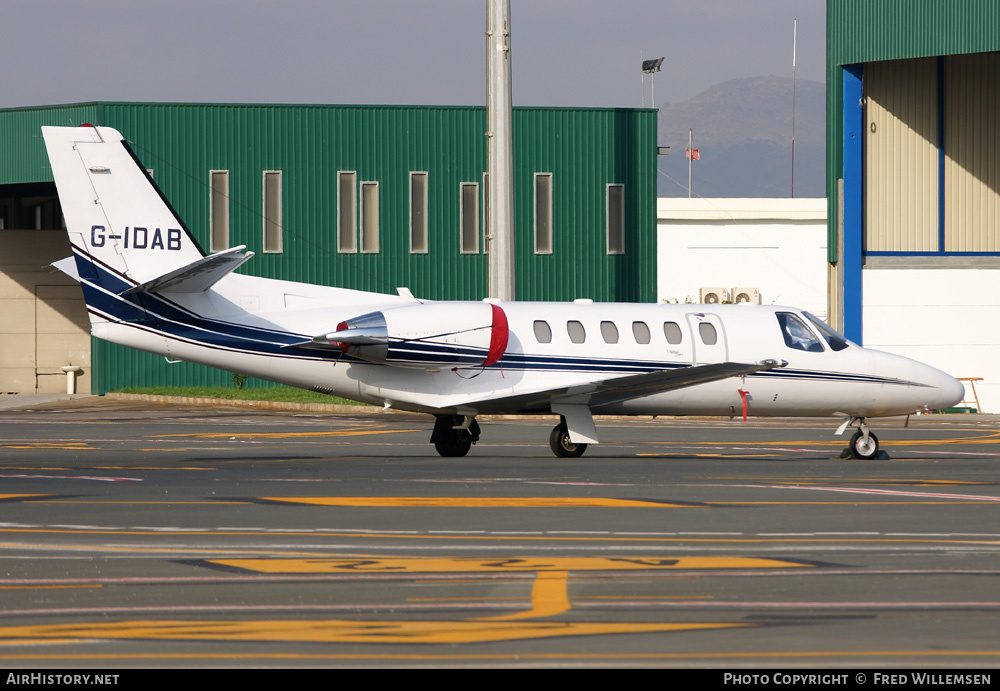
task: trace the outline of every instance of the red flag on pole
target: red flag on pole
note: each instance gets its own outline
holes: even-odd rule
[[[695,148],[689,148],[685,149],[686,154],[686,158],[689,160],[700,160],[700,154],[699,149]]]

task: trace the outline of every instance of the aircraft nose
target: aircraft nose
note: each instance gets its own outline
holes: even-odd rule
[[[943,409],[953,407],[964,399],[966,393],[964,384],[949,374],[931,367],[925,366],[928,371],[925,381],[929,388],[927,408],[933,410]]]

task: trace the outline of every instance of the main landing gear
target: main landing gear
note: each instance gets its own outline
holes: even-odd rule
[[[449,415],[437,415],[430,441],[441,457],[462,457],[468,454],[471,448],[480,438],[480,426],[473,416]],[[568,428],[565,418],[561,417],[560,422],[550,433],[549,442],[550,448],[558,458],[573,458],[582,456],[588,447],[588,443],[573,443],[570,439]]]
[[[864,418],[849,418],[837,429],[837,435],[841,434],[855,421],[859,421],[859,428],[853,435],[849,446],[841,457],[851,457],[862,460],[873,460],[880,454],[879,442],[875,434],[869,430]]]
[[[480,428],[474,416],[448,415],[437,415],[430,442],[434,444],[436,451],[443,457],[460,457],[465,456],[480,437]]]
[[[565,418],[562,417],[559,424],[553,428],[550,434],[549,441],[550,448],[557,457],[564,458],[573,458],[582,456],[589,444],[581,443],[575,444],[571,442]]]

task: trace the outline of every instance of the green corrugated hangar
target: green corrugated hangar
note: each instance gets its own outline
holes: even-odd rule
[[[91,339],[81,293],[75,283],[47,265],[71,255],[39,127],[101,124],[119,129],[207,252],[244,244],[257,255],[240,270],[260,276],[391,293],[404,286],[423,299],[480,299],[486,296],[488,238],[485,232],[486,109],[482,107],[439,107],[91,103],[0,111],[0,294],[5,318],[0,325],[0,394],[65,391],[64,366],[80,366],[79,391],[101,393],[125,386],[228,385],[228,374],[186,363],[169,364],[161,358]],[[655,235],[656,112],[651,109],[515,108],[513,114],[517,300],[655,301]]]
[[[995,0],[827,0],[827,173],[831,306],[831,322],[854,341],[925,361],[968,381],[966,400],[989,412],[1000,410],[1000,362],[995,358],[1000,341],[1000,177],[1000,4]]]

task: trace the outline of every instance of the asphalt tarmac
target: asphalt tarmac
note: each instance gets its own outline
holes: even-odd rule
[[[601,442],[580,459],[555,459],[546,445],[553,420],[484,420],[482,441],[464,458],[440,458],[429,444],[431,418],[397,414],[331,414],[143,403],[89,397],[0,410],[0,658],[6,668],[491,666],[658,667],[996,667],[1000,662],[998,577],[1000,573],[1000,420],[986,415],[921,416],[873,423],[889,459],[862,462],[838,457],[848,437],[835,437],[836,420],[599,420]]]

